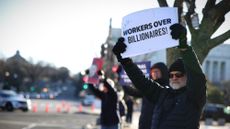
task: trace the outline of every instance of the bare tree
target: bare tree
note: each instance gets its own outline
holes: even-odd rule
[[[196,52],[199,60],[202,63],[208,54],[211,49],[222,43],[230,38],[230,29],[218,36],[213,38],[211,38],[213,35],[217,30],[225,21],[225,16],[230,10],[230,4],[229,0],[221,0],[218,2],[215,0],[207,0],[205,7],[204,7],[202,12],[203,16],[200,23],[199,24],[199,28],[195,28],[192,24],[192,18],[194,14],[196,14],[195,10],[196,6],[195,4],[196,0],[175,0],[174,3],[174,7],[178,7],[178,11],[179,20],[181,22],[183,22],[183,18],[184,18],[191,34],[191,44]],[[173,62],[176,57],[178,57],[178,52],[176,52],[171,48],[167,50],[167,63],[170,64]],[[168,4],[166,0],[158,0],[159,6],[162,7],[168,7]],[[183,8],[187,8],[187,12],[183,12]],[[188,5],[185,7],[183,6]]]
[[[38,81],[41,77],[41,73],[42,74],[44,70],[43,66],[43,62],[39,62],[36,64],[32,64],[31,62],[28,66],[27,64],[26,70],[26,74],[29,79],[30,86],[31,85],[32,85]]]
[[[26,73],[26,67],[28,64],[28,62],[20,60],[15,60],[15,58],[11,58],[7,60],[5,64],[5,72],[3,73],[8,73],[8,75],[6,76],[4,76],[4,80],[6,85],[4,85],[8,88],[16,88],[16,89],[18,92],[22,90],[23,89],[22,85],[24,77],[25,79]]]
[[[70,76],[69,77],[69,72],[68,68],[64,67],[60,67],[58,70],[58,74],[57,72],[58,75],[57,75],[60,80],[62,80],[63,83],[67,82],[66,81]]]

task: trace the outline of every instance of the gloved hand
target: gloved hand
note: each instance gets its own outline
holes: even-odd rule
[[[179,44],[178,48],[186,48],[188,47],[187,42],[187,36],[186,38],[187,33],[186,28],[180,24],[176,23],[177,24],[174,24],[170,26],[171,32],[171,34],[172,38],[177,40],[178,38],[179,40]]]
[[[127,46],[124,42],[125,39],[122,37],[120,37],[116,43],[112,50],[113,52],[116,56],[118,61],[122,63],[126,62],[127,61],[131,59],[128,58],[122,59],[121,53],[124,53],[126,50]]]

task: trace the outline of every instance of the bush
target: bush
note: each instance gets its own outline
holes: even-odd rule
[[[224,102],[224,95],[222,91],[216,86],[212,85],[211,83],[207,83],[207,99],[209,103],[216,103],[223,104]]]

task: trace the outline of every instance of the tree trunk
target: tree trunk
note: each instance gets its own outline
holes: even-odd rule
[[[167,57],[167,66],[169,67],[176,59],[180,57],[180,56],[179,52],[177,48],[173,47],[174,48],[168,48],[166,51],[167,55],[166,53]]]
[[[203,13],[203,17],[200,24],[199,23],[199,28],[194,28],[192,25],[192,20],[191,16],[195,13],[195,1],[181,0],[175,0],[174,3],[174,7],[178,7],[178,16],[182,16],[182,11],[184,7],[182,6],[184,6],[183,2],[187,2],[186,3],[191,6],[187,6],[188,10],[184,16],[185,19],[190,32],[192,37],[191,38],[191,45],[196,53],[199,60],[201,64],[202,64],[211,49],[221,44],[225,41],[229,39],[230,35],[230,30],[229,30],[218,36],[214,38],[211,38],[216,31],[222,24],[225,20],[225,16],[230,10],[230,4],[229,0],[222,0],[218,2],[211,0],[207,0],[207,2],[202,12]],[[179,55],[178,51],[175,51],[175,48],[169,48],[171,49],[167,49],[167,64],[168,66],[174,62],[179,56]],[[160,7],[166,6],[167,7],[168,5],[166,0],[158,0]],[[181,19],[179,18],[180,23]]]

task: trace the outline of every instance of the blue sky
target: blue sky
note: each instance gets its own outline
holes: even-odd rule
[[[7,58],[14,55],[18,49],[22,56],[28,60],[32,59],[35,64],[38,61],[43,61],[51,64],[57,67],[65,66],[73,73],[77,73],[90,67],[93,57],[100,57],[100,45],[104,43],[108,34],[109,24],[109,19],[112,18],[112,26],[120,29],[122,17],[130,13],[141,10],[156,7],[158,7],[158,3],[153,0],[0,0],[0,58],[2,57]],[[229,27],[229,21],[226,30],[225,26],[220,32],[226,31]]]

